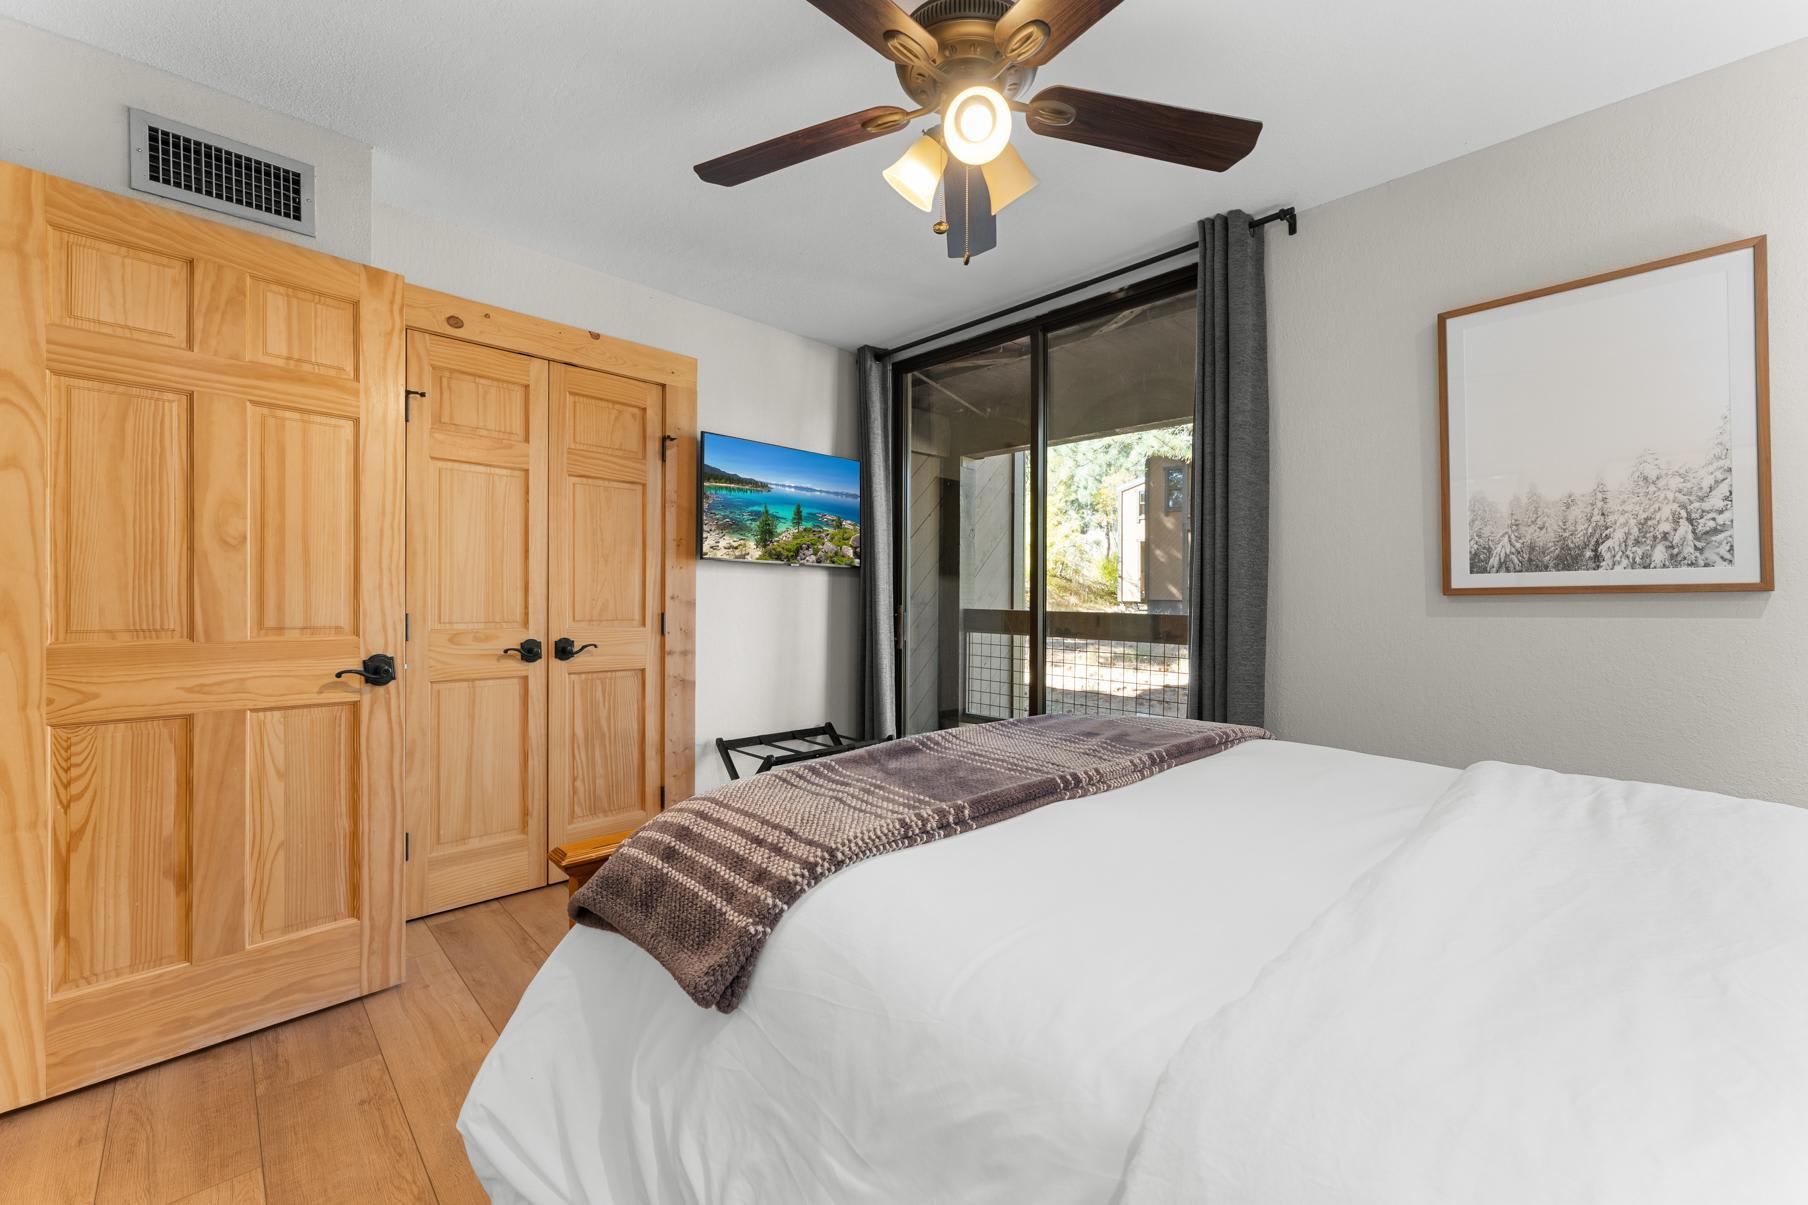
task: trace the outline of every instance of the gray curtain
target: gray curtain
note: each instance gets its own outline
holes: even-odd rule
[[[862,516],[861,545],[863,621],[862,684],[862,736],[868,739],[896,735],[896,659],[895,537],[892,444],[893,412],[890,364],[872,347],[861,347],[856,354],[860,411]]]
[[[1194,459],[1192,602],[1190,714],[1199,719],[1260,725],[1264,722],[1269,498],[1269,416],[1264,259],[1265,241],[1244,212],[1234,211],[1200,222]]]

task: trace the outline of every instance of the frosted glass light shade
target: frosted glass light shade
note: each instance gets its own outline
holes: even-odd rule
[[[943,124],[943,134],[948,152],[961,162],[974,166],[982,166],[996,159],[1009,142],[1012,122],[1011,111],[1002,94],[988,85],[975,85],[957,94],[947,108]]]
[[[933,207],[936,194],[947,160],[947,153],[936,139],[923,134],[903,156],[883,172],[884,177],[899,194],[922,211],[929,212]]]
[[[1035,187],[1040,182],[1030,171],[1021,156],[1014,147],[1006,146],[996,158],[981,168],[990,195],[992,214],[996,214]]]

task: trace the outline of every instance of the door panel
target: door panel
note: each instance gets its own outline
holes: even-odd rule
[[[400,286],[394,276],[1,164],[0,278],[26,282],[0,315],[0,418],[13,464],[43,497],[4,499],[14,536],[0,548],[8,581],[36,581],[37,597],[11,592],[0,627],[0,661],[18,666],[27,725],[48,759],[27,756],[9,727],[0,800],[1,855],[36,852],[44,875],[0,875],[0,1111],[397,982],[401,973],[400,861],[389,862],[399,830],[400,689],[333,677],[375,651],[401,651]],[[334,317],[302,319],[277,296],[307,296]]]
[[[556,363],[552,367],[549,603],[551,636],[594,647],[551,666],[549,690],[549,840],[557,845],[634,827],[658,811],[663,720],[660,613],[663,518],[659,445],[664,428],[663,392],[660,386]]]
[[[413,331],[408,336],[409,388],[421,392],[409,426],[410,690],[408,915],[434,912],[544,884],[546,862],[546,682],[550,653],[546,617],[547,365],[542,361]],[[529,638],[548,644],[546,658],[532,664],[507,652]]]

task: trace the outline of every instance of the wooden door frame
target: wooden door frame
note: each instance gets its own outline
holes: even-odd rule
[[[697,361],[693,358],[480,303],[413,284],[403,284],[404,328],[660,385],[664,394],[664,434],[669,452],[664,465],[663,499],[666,534],[662,564],[666,626],[663,640],[664,754],[662,759],[664,799],[669,804],[689,797],[694,788],[695,588],[697,554]]]

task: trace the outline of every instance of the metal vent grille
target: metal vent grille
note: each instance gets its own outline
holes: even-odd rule
[[[313,236],[313,166],[135,109],[131,113],[131,184],[134,189]]]

